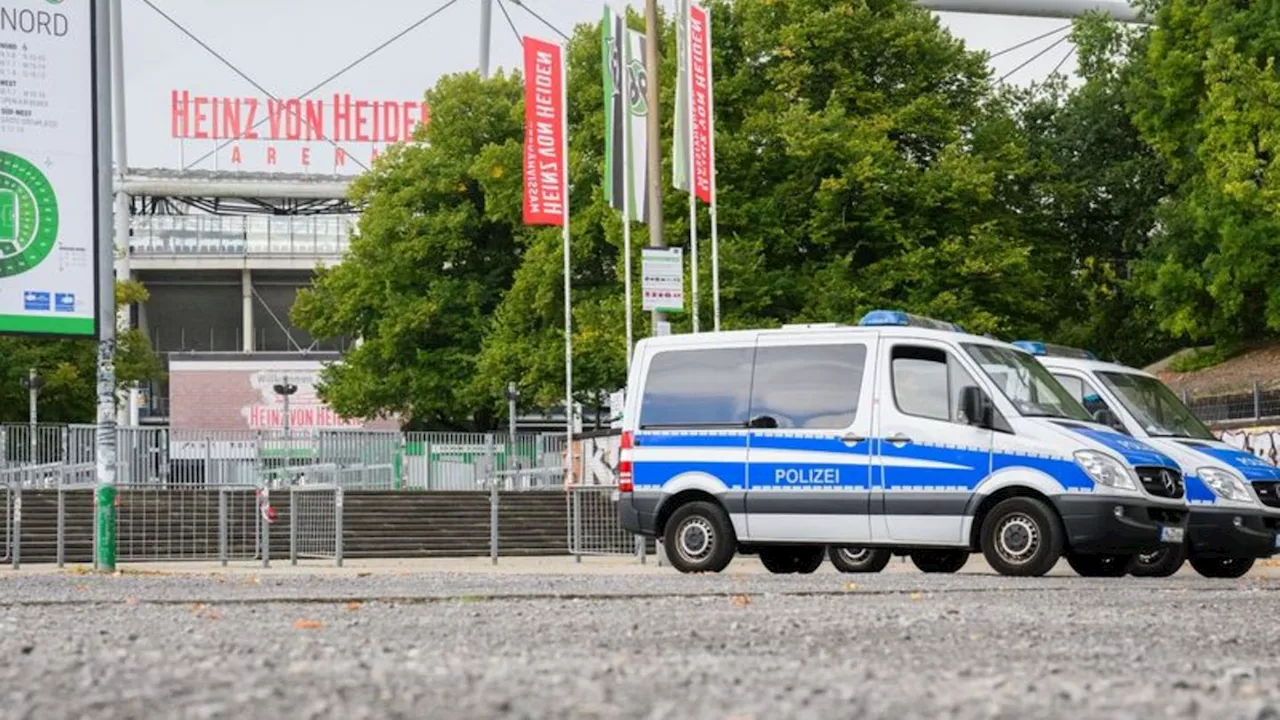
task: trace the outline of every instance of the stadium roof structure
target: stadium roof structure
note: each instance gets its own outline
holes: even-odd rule
[[[183,214],[185,206],[214,214],[264,214],[279,215],[346,214],[355,212],[347,197],[353,178],[345,175],[291,174],[259,172],[130,168],[121,181],[121,190],[131,197],[134,214]]]

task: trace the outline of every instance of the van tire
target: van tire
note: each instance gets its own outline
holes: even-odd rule
[[[829,546],[828,555],[833,566],[842,573],[877,573],[883,570],[891,560],[892,554],[889,549],[854,546]]]
[[[1248,573],[1255,563],[1255,558],[1205,557],[1197,557],[1193,555],[1189,560],[1190,564],[1198,573],[1207,578],[1230,579],[1238,578]]]
[[[823,561],[824,552],[822,546],[774,546],[760,548],[759,554],[761,562],[769,572],[776,574],[791,574],[795,573],[808,574],[815,572]]]
[[[718,504],[704,501],[694,501],[681,506],[673,512],[665,527],[664,542],[668,557],[673,567],[683,573],[720,572],[732,561],[738,543],[730,519]]]
[[[1136,558],[1136,556],[1111,554],[1091,554],[1067,553],[1066,559],[1070,567],[1081,577],[1122,577],[1129,572]]]
[[[989,565],[1001,575],[1012,576],[1042,576],[1051,570],[1061,557],[1064,547],[1064,535],[1061,524],[1054,510],[1043,501],[1030,497],[1013,497],[1000,502],[985,515],[980,532],[980,547]],[[1026,547],[1018,545],[1025,540]]]
[[[1136,577],[1167,577],[1176,573],[1182,566],[1186,558],[1186,546],[1179,545],[1177,546],[1165,546],[1152,553],[1135,555],[1129,567],[1129,573]]]
[[[911,560],[923,573],[943,573],[948,574],[958,572],[967,562],[971,553],[967,550],[923,550],[910,553]]]

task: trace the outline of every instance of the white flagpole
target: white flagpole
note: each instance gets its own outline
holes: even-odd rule
[[[721,328],[720,292],[718,246],[718,189],[716,179],[715,132],[714,109],[714,80],[711,21],[711,8],[704,8],[706,15],[707,66],[708,80],[708,114],[711,193],[710,213],[712,248],[712,266],[714,330],[718,332]]]
[[[563,155],[561,159],[562,166],[563,220],[562,224],[563,238],[565,348],[566,414],[566,446],[565,481],[567,485],[573,482],[572,454],[573,450],[573,388],[571,288],[570,232],[569,174],[569,141],[567,119],[567,66],[566,49],[562,44],[560,48],[561,62],[561,102]]]
[[[631,135],[632,127],[629,112],[624,99],[623,128],[624,171],[623,176],[623,197],[624,271],[625,275],[624,286],[626,348],[626,369],[629,377],[633,348],[633,321],[631,227],[631,187],[632,148]],[[620,90],[624,98],[628,97],[630,85],[630,64],[628,60],[630,53],[630,40],[624,21],[622,38],[624,54],[620,61],[623,67],[619,80],[622,84]]]
[[[700,297],[699,292],[699,259],[697,228],[697,201],[693,167],[693,153],[695,133],[693,91],[693,62],[692,39],[689,33],[690,23],[690,4],[696,0],[689,0],[684,6],[684,16],[677,21],[685,25],[685,86],[686,98],[688,150],[686,154],[686,170],[688,178],[689,208],[689,228],[691,251],[692,275],[692,330],[695,334],[699,332]]]

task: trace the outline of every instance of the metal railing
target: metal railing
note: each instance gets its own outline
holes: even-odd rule
[[[617,509],[617,487],[587,486],[577,486],[569,489],[567,496],[568,508],[568,552],[579,559],[583,556],[622,556],[635,555],[643,561],[646,550],[643,538],[624,530],[621,525]]]
[[[1260,383],[1254,382],[1251,388],[1232,392],[1210,394],[1198,394],[1188,390],[1182,391],[1182,400],[1200,420],[1211,425],[1247,421],[1260,421],[1272,419],[1280,419],[1280,389],[1264,390]]]
[[[257,486],[220,486],[212,489],[173,488],[145,483],[117,485],[117,557],[120,562],[192,561],[197,560],[219,561],[225,564],[231,560],[255,560],[263,557],[262,520]]]
[[[296,566],[299,558],[325,559],[332,560],[336,568],[343,565],[343,533],[344,489],[339,485],[298,485],[290,487],[290,562]]]

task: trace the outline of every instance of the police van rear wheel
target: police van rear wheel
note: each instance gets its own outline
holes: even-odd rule
[[[1209,578],[1232,579],[1242,577],[1251,569],[1255,562],[1255,558],[1203,557],[1192,556],[1189,561],[1194,569],[1203,576]]]
[[[664,540],[672,566],[683,573],[708,572],[720,572],[731,562],[736,549],[736,538],[730,521],[724,510],[716,504],[700,501],[687,503],[675,510],[666,525]]]
[[[777,546],[761,548],[759,552],[760,560],[767,570],[775,574],[790,574],[794,573],[807,574],[814,572],[820,567],[823,559],[823,548],[816,546]]]
[[[1184,546],[1166,546],[1150,553],[1141,553],[1135,556],[1129,566],[1129,573],[1136,577],[1167,577],[1176,573],[1182,566],[1186,557]]]
[[[834,567],[841,572],[848,573],[877,573],[884,569],[892,558],[890,550],[883,548],[872,548],[853,546],[831,546],[828,550],[828,555]]]
[[[1053,509],[1041,500],[1027,497],[1014,497],[1001,502],[988,512],[982,524],[980,534],[980,547],[989,565],[1000,574],[1010,576],[1040,576],[1052,569],[1062,554],[1064,542],[1061,526]]]
[[[1130,555],[1104,554],[1088,554],[1068,553],[1066,557],[1068,564],[1079,575],[1083,577],[1122,577],[1128,572],[1134,558]]]
[[[929,550],[927,551],[915,551],[910,554],[912,561],[923,573],[956,573],[967,563],[970,553],[966,550]]]

